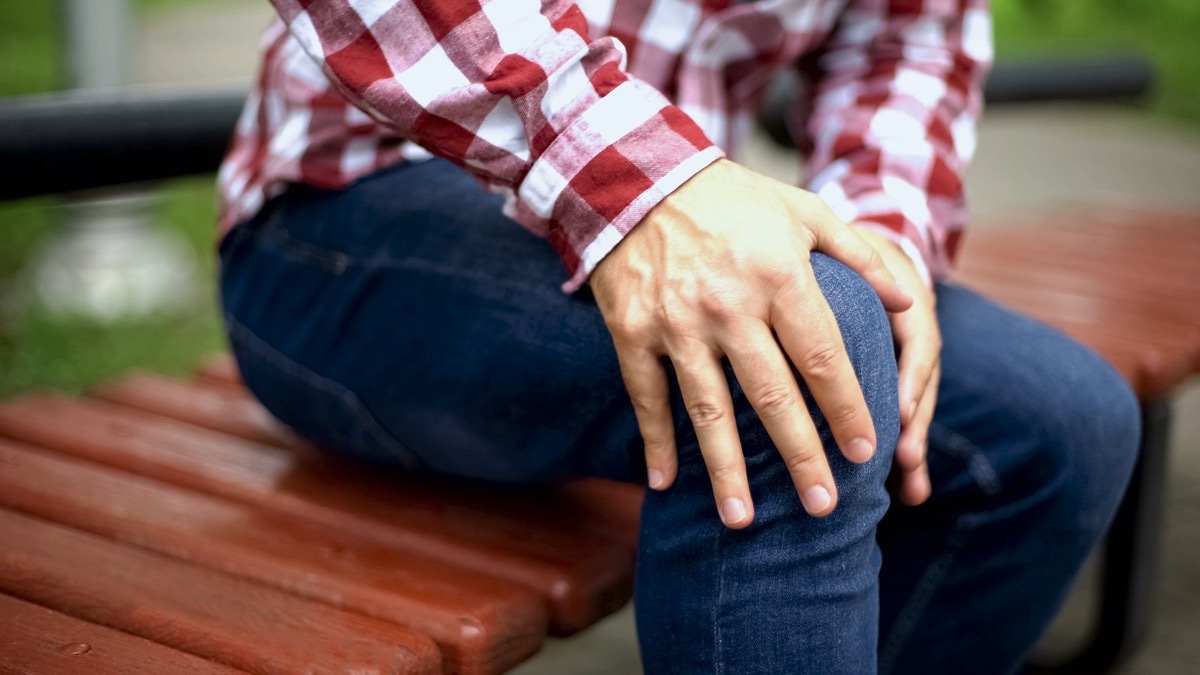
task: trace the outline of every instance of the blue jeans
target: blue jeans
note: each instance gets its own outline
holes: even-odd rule
[[[818,281],[833,309],[877,427],[879,453],[864,465],[849,464],[836,449],[820,413],[809,400],[840,490],[839,508],[823,520],[805,515],[785,468],[732,375],[731,381],[757,514],[752,527],[732,532],[720,524],[695,437],[674,391],[681,473],[670,491],[648,493],[642,513],[635,602],[644,667],[649,673],[1008,673],[1016,668],[1052,618],[1082,563],[1110,522],[1132,469],[1139,433],[1137,403],[1123,380],[1094,353],[1041,324],[1011,313],[960,287],[937,285],[938,314],[944,338],[942,383],[928,448],[934,496],[917,509],[890,505],[886,484],[898,431],[896,362],[886,316],[870,288],[848,268],[819,254],[812,258]],[[557,290],[565,274],[549,246],[500,214],[499,201],[446,161],[382,170],[339,193],[294,187],[222,243],[222,294],[232,345],[248,386],[279,419],[330,451],[419,471],[496,482],[529,483],[587,475],[642,483],[645,467],[633,410],[623,387],[612,344],[594,301],[585,290],[570,297]]]

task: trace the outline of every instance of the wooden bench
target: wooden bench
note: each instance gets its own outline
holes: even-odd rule
[[[588,480],[536,490],[495,489],[380,473],[323,458],[275,423],[242,387],[230,357],[211,360],[190,382],[137,373],[98,388],[84,400],[39,393],[0,403],[0,598],[0,670],[24,672],[230,671],[285,673],[317,671],[492,673],[505,671],[535,653],[547,636],[575,634],[628,602],[641,496],[639,487]],[[1164,468],[1166,415],[1170,395],[1200,364],[1200,218],[1109,211],[1098,215],[1053,218],[1014,228],[973,233],[966,244],[960,280],[1052,324],[1099,350],[1132,383],[1146,407],[1147,429],[1137,476],[1106,546],[1103,606],[1090,647],[1059,669],[1099,673],[1135,644],[1145,627]]]
[[[1058,328],[1099,352],[1131,383],[1142,405],[1143,431],[1139,457],[1130,486],[1102,549],[1100,601],[1088,643],[1068,660],[1035,671],[1067,673],[1105,673],[1139,645],[1148,630],[1160,532],[1172,396],[1200,367],[1200,216],[1110,209],[1085,214],[1049,217],[1000,230],[988,230],[968,235],[957,279],[999,301]]]

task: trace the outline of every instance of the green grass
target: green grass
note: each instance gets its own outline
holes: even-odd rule
[[[55,317],[19,292],[30,274],[29,265],[39,248],[46,245],[57,231],[58,213],[55,199],[31,200],[0,206],[0,235],[5,237],[6,245],[0,248],[0,301],[0,332],[0,399],[27,390],[48,388],[77,394],[97,382],[112,378],[134,367],[181,375],[193,369],[204,356],[225,349],[215,298],[214,217],[211,179],[201,178],[173,182],[157,191],[156,226],[187,242],[196,262],[198,283],[194,301],[184,310],[106,325],[77,317]]]
[[[180,375],[192,370],[203,356],[225,348],[215,300],[214,228],[215,210],[211,177],[169,182],[156,191],[155,225],[186,242],[196,259],[199,288],[194,303],[183,311],[105,325],[80,318],[60,318],[31,303],[23,291],[30,274],[30,263],[59,230],[59,199],[47,198],[0,204],[0,303],[0,399],[31,389],[52,389],[74,393],[135,367]],[[61,89],[63,68],[57,31],[59,3],[0,0],[0,97]],[[197,0],[138,0],[137,10],[156,11],[167,5]]]
[[[75,392],[136,366],[175,374],[190,371],[202,356],[224,347],[214,299],[213,202],[210,178],[173,182],[159,190],[158,225],[189,242],[197,260],[201,287],[196,304],[183,313],[109,325],[52,317],[43,309],[20,301],[18,290],[36,251],[57,232],[57,199],[41,199],[0,205],[0,355],[0,398],[39,387]],[[994,0],[999,57],[1048,53],[1083,53],[1115,50],[1145,53],[1154,60],[1160,83],[1149,107],[1157,114],[1200,126],[1200,59],[1194,41],[1200,33],[1200,4],[1192,0]],[[63,65],[58,43],[59,2],[0,0],[0,96],[50,91],[61,87]],[[136,9],[144,15],[180,4],[201,4],[206,0],[136,0]]]

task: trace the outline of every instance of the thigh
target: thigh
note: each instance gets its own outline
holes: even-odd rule
[[[354,456],[456,476],[497,481],[541,481],[581,474],[640,481],[644,470],[634,416],[623,387],[611,341],[594,302],[585,292],[569,296],[558,290],[566,274],[550,246],[503,215],[499,197],[487,193],[468,175],[442,159],[384,170],[340,192],[294,189],[228,236],[222,247],[222,294],[232,345],[249,387],[277,417],[320,444]]]
[[[895,506],[881,524],[879,537],[884,559],[881,581],[881,672],[1008,672],[1017,666],[1055,613],[1079,567],[1110,521],[1130,475],[1138,438],[1137,404],[1124,380],[1096,354],[1051,328],[1000,307],[966,289],[941,284],[938,289],[938,312],[944,340],[942,382],[927,451],[934,493],[927,504],[913,510]]]

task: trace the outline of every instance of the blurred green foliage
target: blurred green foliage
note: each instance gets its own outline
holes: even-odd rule
[[[215,208],[211,177],[173,181],[156,190],[155,225],[186,241],[195,258],[198,280],[197,300],[185,311],[104,325],[80,318],[59,318],[26,300],[30,264],[58,231],[58,198],[43,198],[0,204],[0,365],[0,399],[30,389],[50,388],[74,393],[135,367],[181,375],[193,369],[203,356],[225,349],[215,297],[214,230]],[[28,2],[0,0],[0,97],[57,90],[63,86],[63,61],[58,30],[60,5],[56,0]],[[143,13],[190,0],[138,0],[136,8]]]
[[[1155,113],[1193,125],[1200,125],[1200,50],[1197,46],[1197,37],[1200,33],[1200,3],[1195,0],[992,0],[998,54],[1001,59],[1006,55],[1075,54],[1114,52],[1146,55],[1154,65],[1157,82],[1148,104]]]
[[[53,318],[41,309],[17,300],[27,265],[56,230],[56,199],[41,199],[0,205],[0,391],[0,398],[28,389],[48,387],[75,392],[134,366],[181,374],[191,369],[203,355],[224,348],[214,296],[213,231],[214,208],[210,178],[173,182],[159,190],[158,224],[190,242],[200,271],[200,301],[186,313],[106,326],[83,321]],[[1193,0],[993,0],[999,56],[1124,51],[1147,54],[1156,66],[1160,83],[1149,105],[1157,114],[1200,125],[1200,58],[1194,41],[1200,33],[1200,3]],[[41,92],[61,88],[63,64],[58,30],[60,3],[56,0],[34,1],[0,0],[0,96]],[[206,0],[135,0],[141,16],[186,3],[200,4]]]

